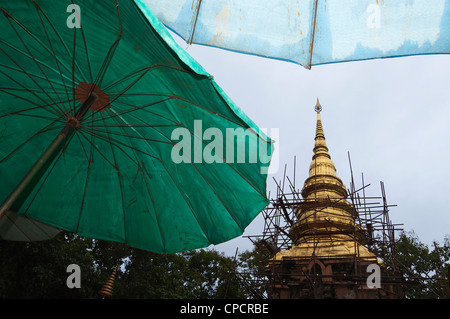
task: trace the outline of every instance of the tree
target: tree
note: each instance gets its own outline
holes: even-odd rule
[[[50,241],[36,242],[22,242],[0,241],[0,298],[91,298],[95,296],[96,290],[99,285],[98,275],[92,267],[93,261],[91,240],[68,233],[63,232]],[[67,267],[72,264],[77,264],[83,270],[80,277],[84,289],[68,288],[66,281],[68,276]]]
[[[193,299],[238,298],[246,297],[230,276],[226,266],[232,264],[231,258],[214,250],[199,249],[186,252],[168,255],[164,255],[133,249],[126,263],[115,294],[115,298],[182,298]]]
[[[229,268],[233,263],[233,259],[211,249],[206,250],[202,249],[168,255],[158,254],[134,248],[124,244],[84,238],[67,232],[63,232],[52,240],[37,242],[22,242],[0,241],[0,298],[82,298],[86,299],[99,298],[98,292],[116,266],[118,265],[112,298],[154,299],[189,298],[246,298],[245,292],[230,274]],[[72,274],[67,272],[67,267],[73,264],[80,266],[81,288],[68,288],[66,280]]]
[[[450,237],[447,235],[442,246],[435,242],[431,248],[421,242],[414,232],[407,233],[403,232],[400,236],[399,240],[396,245],[397,249],[397,257],[407,282],[406,289],[406,298],[419,298],[423,299],[436,298],[450,298],[449,281],[448,273],[450,265]]]
[[[269,287],[266,274],[266,267],[270,258],[273,256],[267,245],[267,242],[260,240],[254,241],[254,246],[252,251],[247,251],[240,254],[239,258],[240,262],[239,267],[241,270],[241,280],[245,281],[247,285],[247,290],[250,298],[266,298],[267,296]]]
[[[86,299],[99,298],[98,291],[110,275],[113,269],[118,265],[112,298],[153,299],[171,299],[175,298],[194,299],[232,298],[238,299],[261,298],[267,296],[268,282],[264,271],[271,253],[264,247],[264,242],[256,242],[252,250],[243,252],[233,257],[229,257],[212,249],[201,249],[169,255],[158,254],[130,247],[125,244],[89,239],[66,232],[62,232],[52,240],[40,242],[22,242],[0,241],[0,298],[82,298]],[[445,237],[443,243],[435,243],[430,247],[420,242],[413,232],[401,234],[396,246],[397,258],[407,282],[406,297],[411,298],[449,298],[450,236]],[[70,274],[66,268],[72,264],[78,265],[81,270],[81,288],[68,288],[66,281]]]
[[[186,288],[184,279],[187,261],[179,254],[163,255],[137,249],[131,248],[126,261],[121,275],[116,281],[116,285],[117,289],[115,289],[114,298],[152,299],[188,298],[189,292]]]

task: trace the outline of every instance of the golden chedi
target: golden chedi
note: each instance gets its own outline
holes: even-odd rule
[[[290,250],[281,251],[275,255],[274,260],[292,257],[296,258],[317,258],[321,259],[332,258],[351,258],[355,257],[376,262],[377,258],[362,245],[364,238],[364,233],[355,222],[357,212],[347,198],[347,191],[341,179],[337,176],[335,166],[328,151],[320,115],[321,107],[318,99],[316,105],[317,119],[316,130],[312,161],[309,168],[309,176],[305,181],[301,194],[304,201],[299,205],[296,212],[297,220],[291,230],[291,236],[294,240],[294,245]]]

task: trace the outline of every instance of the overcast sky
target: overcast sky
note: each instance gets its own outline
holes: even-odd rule
[[[293,179],[293,163],[296,156],[296,183],[300,189],[306,177],[313,152],[316,118],[314,107],[318,97],[323,108],[321,116],[329,152],[336,166],[338,175],[349,189],[350,173],[348,157],[349,151],[357,187],[361,185],[361,176],[363,172],[370,196],[381,196],[380,181],[384,181],[388,203],[396,206],[391,208],[389,214],[393,223],[400,223],[405,231],[414,231],[421,241],[429,245],[434,241],[442,242],[445,235],[450,233],[450,124],[450,55],[431,55],[352,62],[315,66],[310,71],[296,64],[264,58],[198,45],[187,46],[179,37],[176,41],[209,72],[230,98],[261,128],[266,128],[269,133],[279,130],[276,145],[279,159],[273,163],[280,169],[268,177],[268,190],[275,194],[274,176],[278,181],[283,177],[284,165],[288,164],[287,173]],[[238,246],[240,251],[252,248],[251,242],[246,238],[238,238],[212,248],[232,254]],[[247,228],[244,235],[260,235],[263,230],[263,219],[258,217]]]

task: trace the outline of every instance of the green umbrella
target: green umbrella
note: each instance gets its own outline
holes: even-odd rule
[[[126,243],[132,246],[156,252],[171,253],[220,243],[241,235],[246,227],[266,205],[266,180],[271,150],[271,142],[250,119],[230,100],[207,72],[175,43],[164,27],[141,1],[65,1],[61,0],[31,1],[0,1],[0,174],[1,232],[6,233],[14,218],[37,221],[33,225],[53,227],[75,232],[82,236]]]

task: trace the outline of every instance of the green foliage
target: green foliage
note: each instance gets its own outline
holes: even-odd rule
[[[246,296],[242,289],[238,286],[229,273],[228,266],[232,264],[231,258],[225,256],[214,250],[207,250],[203,249],[168,255],[162,255],[140,250],[133,249],[125,266],[120,279],[117,283],[116,298],[146,298],[151,299],[162,298],[166,299],[173,298],[202,299],[225,298],[245,298]]]
[[[119,265],[114,284],[113,298],[128,299],[199,299],[230,298],[237,299],[260,298],[267,296],[267,284],[264,267],[271,256],[263,242],[256,242],[252,251],[244,251],[235,257],[229,257],[212,249],[202,249],[167,255],[158,254],[133,248],[120,243],[94,240],[63,232],[53,240],[41,242],[20,242],[0,241],[0,298],[81,298],[88,299],[99,298],[98,291],[108,278],[115,266]],[[446,236],[441,244],[435,243],[430,247],[420,242],[415,233],[402,233],[396,245],[401,271],[410,284],[406,285],[406,297],[411,298],[449,298],[448,275],[450,264],[450,237]],[[66,267],[71,264],[78,264],[81,269],[81,288],[68,288],[66,282],[69,274]]]
[[[92,244],[91,240],[67,233],[62,233],[51,241],[37,242],[20,242],[0,241],[0,257],[0,298],[92,298],[95,294],[99,284],[98,275],[92,267],[93,259],[91,252]],[[66,268],[71,264],[78,264],[83,270],[81,274],[81,280],[84,289],[69,289],[65,283],[69,274]]]
[[[89,239],[63,232],[52,240],[41,242],[22,242],[0,241],[0,253],[2,257],[0,261],[0,298],[99,298],[98,291],[108,278],[115,266],[119,265],[114,284],[113,298],[151,299],[190,298],[247,298],[245,291],[230,273],[229,268],[233,263],[232,259],[214,250],[194,250],[182,253],[163,255],[133,248],[123,244]],[[66,280],[71,273],[66,271],[69,264],[77,264],[81,269],[81,288],[67,288]]]
[[[256,298],[264,298],[267,296],[268,288],[268,283],[266,279],[266,271],[265,267],[272,256],[266,241],[255,241],[253,250],[244,252],[240,254],[240,266],[242,281],[248,283],[254,283],[250,286],[247,286],[247,290],[251,293],[251,297]]]
[[[414,232],[402,233],[397,244],[397,257],[407,282],[409,283],[406,287],[406,297],[418,299],[443,298],[450,298],[449,281],[448,281],[450,262],[450,236],[446,236],[442,245],[434,242],[431,248],[421,242]]]

